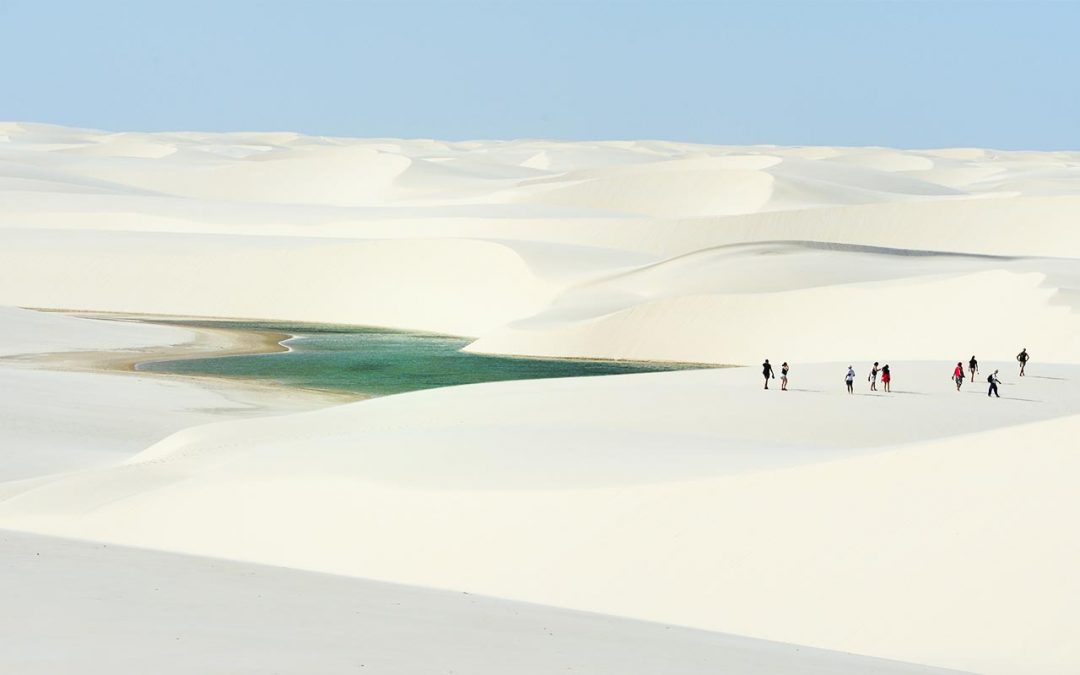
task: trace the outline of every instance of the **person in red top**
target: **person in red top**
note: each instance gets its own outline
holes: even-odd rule
[[[965,379],[965,375],[963,367],[962,362],[958,362],[955,368],[954,367],[953,379],[956,385],[957,392],[961,390],[961,386]]]

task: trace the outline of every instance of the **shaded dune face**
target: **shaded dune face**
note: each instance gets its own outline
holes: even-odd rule
[[[111,133],[28,124],[4,124],[0,151],[0,304],[344,323],[439,331],[477,338],[472,350],[510,354],[754,363],[762,351],[781,351],[801,360],[861,358],[871,343],[897,357],[926,358],[946,323],[956,342],[1004,353],[1036,331],[1053,360],[1080,359],[1075,263],[1080,254],[1080,154],[963,149],[916,151],[875,148],[705,146],[667,142],[443,141],[310,137],[289,133]],[[948,318],[951,311],[981,316],[995,311],[1017,318],[989,332]],[[785,338],[782,325],[805,330],[798,341]]]
[[[712,675],[718,667],[745,674],[832,675],[947,675],[949,671],[886,660],[492,598],[286,569],[4,532],[5,571],[0,585],[9,606],[34,606],[19,619],[5,617],[4,636],[13,644],[35,643],[45,635],[65,639],[65,654],[45,660],[19,649],[4,650],[0,663],[23,675],[50,675],[67,663],[94,664],[78,670],[95,675],[130,671],[133,663],[153,663],[156,674],[169,675],[216,671],[224,653],[251,672],[300,673],[343,673],[355,670],[396,673],[455,672],[482,675],[543,675],[571,668],[601,675],[670,671],[686,675]],[[83,639],[86,614],[97,616],[93,639]],[[492,642],[493,635],[513,637],[512,649]],[[112,598],[114,611],[101,612],[100,597]]]

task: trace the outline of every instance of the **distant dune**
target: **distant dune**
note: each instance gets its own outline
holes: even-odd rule
[[[477,337],[473,350],[499,353],[753,363],[766,351],[804,361],[861,358],[885,352],[896,358],[927,358],[952,345],[1005,354],[1038,334],[1044,359],[1080,361],[1080,229],[1080,153],[982,151],[977,149],[905,151],[884,148],[726,147],[652,141],[618,142],[361,140],[278,133],[113,133],[8,122],[0,130],[0,304],[26,306],[321,321],[416,328]]]

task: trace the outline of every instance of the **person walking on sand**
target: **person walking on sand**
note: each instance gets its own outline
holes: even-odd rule
[[[961,386],[966,379],[964,373],[962,362],[958,362],[955,367],[952,378],[955,382],[957,391],[961,391]]]
[[[968,364],[971,377],[971,382],[974,382],[975,376],[978,372],[978,362],[973,354]]]
[[[884,387],[884,391],[889,392],[891,391],[890,385],[891,381],[891,375],[890,366],[886,363],[882,368],[881,373],[881,377],[882,383]]]
[[[877,391],[877,382],[879,370],[879,362],[874,362],[871,370],[868,376],[868,380],[870,383],[870,391]]]
[[[1026,348],[1023,348],[1021,352],[1017,355],[1017,359],[1020,364],[1020,369],[1019,376],[1025,376],[1025,368],[1029,358]]]
[[[995,370],[988,378],[987,380],[989,384],[988,397],[992,395],[1000,398],[998,391],[998,385],[1000,382],[997,376],[998,374],[998,370]]]
[[[853,394],[853,384],[856,374],[852,367],[849,364],[849,368],[845,377],[846,386],[849,394]]]
[[[783,362],[781,368],[781,379],[782,391],[787,391],[789,366],[787,362]]]
[[[763,373],[765,380],[765,384],[764,389],[769,389],[768,385],[770,377],[775,380],[775,375],[772,367],[768,359],[766,359],[763,364]]]

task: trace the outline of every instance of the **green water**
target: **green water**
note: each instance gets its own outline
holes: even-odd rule
[[[494,381],[639,373],[689,368],[685,365],[630,362],[503,357],[472,354],[459,351],[470,341],[462,338],[413,332],[317,325],[293,325],[270,323],[187,322],[187,325],[201,325],[248,330],[272,331],[297,335],[283,343],[292,350],[278,353],[148,362],[137,365],[137,370],[183,374],[262,379],[290,386],[372,395],[384,395],[431,388]]]

